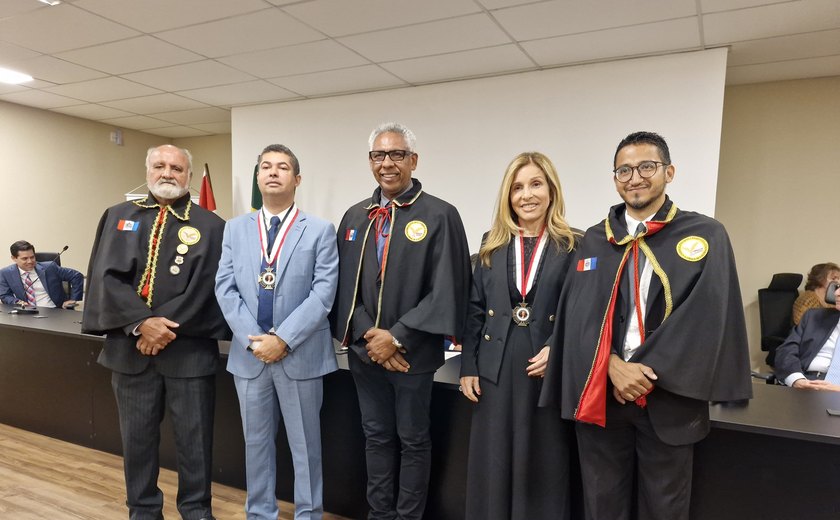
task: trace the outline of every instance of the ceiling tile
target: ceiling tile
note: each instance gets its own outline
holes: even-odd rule
[[[831,56],[807,59],[801,59],[753,65],[736,66],[727,68],[726,84],[740,84],[765,82],[815,77],[840,76],[840,56]]]
[[[208,132],[215,135],[222,134],[228,134],[232,133],[231,124],[230,122],[224,122],[220,123],[215,123],[197,124],[191,125],[191,127]]]
[[[52,53],[138,36],[138,32],[77,8],[73,4],[63,3],[57,6],[33,11],[15,17],[0,20],[0,33],[5,41],[12,41],[21,46],[44,53]]]
[[[411,84],[419,84],[450,79],[470,77],[520,70],[526,70],[535,68],[534,64],[515,44],[499,46],[428,57],[424,57],[385,63],[380,65]]]
[[[119,74],[169,66],[204,59],[201,56],[149,36],[140,37],[57,54],[56,56],[65,60],[112,74]]]
[[[156,135],[173,138],[193,137],[206,136],[211,135],[211,133],[191,127],[183,126],[168,126],[170,127],[154,128],[145,130],[146,133],[150,133]]]
[[[14,62],[12,68],[26,73],[36,78],[58,84],[72,83],[104,77],[107,74],[58,59],[47,55],[42,55],[35,58]]]
[[[683,50],[700,48],[699,30],[696,17],[604,30],[527,42],[522,44],[523,49],[542,66],[558,65],[665,52],[677,49]]]
[[[176,30],[158,33],[155,36],[208,57],[219,57],[324,39],[324,35],[274,8],[262,11]]]
[[[697,15],[695,0],[600,0],[596,2],[583,2],[572,0],[555,0],[494,11],[493,15],[516,40],[524,41],[632,25]]]
[[[107,101],[159,93],[158,90],[116,77],[109,77],[93,80],[51,87],[45,90],[57,94],[64,95],[91,102]]]
[[[289,90],[305,96],[321,96],[331,94],[363,91],[408,85],[375,65],[366,66],[293,76],[272,79],[271,81]]]
[[[0,94],[3,94],[15,92],[20,92],[30,90],[26,87],[19,85],[15,85],[0,83]]]
[[[534,3],[542,0],[476,0],[481,4],[488,9],[496,9],[514,6],[531,3]]]
[[[0,95],[0,99],[14,103],[41,108],[48,109],[81,104],[81,101],[39,90],[28,90],[24,91],[16,92]]]
[[[174,94],[170,93],[161,94],[104,102],[103,105],[137,114],[147,115],[153,113],[164,111],[173,111],[207,107],[203,103]]]
[[[265,78],[298,74],[350,67],[370,63],[357,54],[331,40],[321,41],[221,58],[217,60],[261,78]]]
[[[704,13],[733,10],[777,3],[784,3],[799,0],[700,0],[701,11]]]
[[[840,29],[831,30],[741,42],[731,44],[727,65],[733,66],[771,62],[786,60],[836,55],[840,55]]]
[[[230,111],[214,107],[205,108],[152,114],[152,117],[175,124],[186,125],[206,123],[213,123],[230,121]]]
[[[233,69],[214,60],[203,60],[203,61],[123,75],[125,78],[158,88],[162,90],[173,91],[200,88],[246,81],[254,79],[246,73]]]
[[[414,0],[367,0],[351,2],[344,0],[321,0],[288,6],[284,10],[304,22],[333,37],[380,30],[384,27],[398,27],[480,12],[480,8],[471,0],[425,0],[421,2]]]
[[[0,18],[4,18],[39,9],[49,9],[49,7],[43,4],[29,0],[0,0]]]
[[[33,58],[39,56],[40,53],[15,45],[6,42],[0,41],[0,61],[5,67],[7,63]]]
[[[212,105],[223,106],[229,106],[269,102],[275,100],[284,100],[299,97],[298,95],[263,80],[254,81],[201,89],[181,91],[177,94]]]
[[[709,14],[702,17],[706,44],[713,45],[829,29],[840,28],[840,0],[809,0],[804,1],[770,5],[746,9]]]
[[[396,60],[498,45],[511,41],[486,14],[477,14],[400,28],[390,29],[341,38],[339,41],[375,62]]]
[[[139,116],[132,116],[117,118],[103,120],[102,122],[114,126],[139,130],[145,130],[151,128],[157,128],[169,124],[165,121],[164,121],[150,117],[137,115]]]
[[[80,7],[97,13],[106,18],[148,33],[177,28],[263,9],[267,5],[261,0],[141,0],[77,0],[73,3]]]
[[[94,120],[113,119],[111,118],[130,116],[130,113],[97,104],[86,104],[80,105],[53,109],[52,111],[85,119]]]

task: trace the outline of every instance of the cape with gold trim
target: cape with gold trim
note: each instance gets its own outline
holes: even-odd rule
[[[107,367],[129,373],[144,369],[150,357],[139,355],[133,347],[137,339],[130,335],[133,325],[151,316],[162,316],[179,323],[176,340],[155,358],[157,365],[171,364],[170,376],[192,376],[210,371],[219,355],[214,340],[203,362],[187,357],[191,349],[183,343],[191,339],[229,339],[230,333],[214,295],[215,275],[220,257],[224,222],[220,217],[190,202],[189,195],[185,195],[167,207],[162,222],[158,224],[160,207],[150,193],[146,198],[136,201],[124,202],[107,209],[100,220],[92,250],[87,277],[88,288],[82,323],[82,332],[109,336],[99,362]],[[152,234],[160,226],[160,240],[152,249]],[[147,297],[140,295],[148,277]]]
[[[469,297],[470,271],[468,247],[463,224],[456,208],[447,202],[422,191],[422,184],[415,177],[412,189],[397,198],[389,212],[390,229],[384,255],[384,269],[380,268],[376,255],[375,220],[380,211],[380,187],[375,190],[372,197],[353,205],[345,214],[337,230],[339,257],[339,283],[336,301],[330,318],[334,337],[341,343],[350,347],[365,363],[370,362],[365,349],[363,335],[371,327],[387,329],[403,344],[412,374],[434,371],[444,363],[444,335],[460,338],[466,315]]]
[[[678,210],[668,198],[649,226],[657,230],[642,238],[639,244],[654,269],[647,301],[644,341],[629,361],[651,366],[658,376],[648,400],[655,400],[660,389],[681,397],[702,401],[731,401],[752,397],[748,348],[743,309],[733,252],[724,227],[715,220],[697,213]],[[560,404],[563,417],[604,425],[606,399],[613,399],[604,362],[622,341],[627,324],[627,304],[622,300],[619,274],[630,243],[624,218],[624,203],[611,208],[607,219],[589,229],[580,244],[560,299],[555,335],[557,351],[562,350],[562,355],[551,356],[540,405]],[[611,328],[614,340],[604,344]]]

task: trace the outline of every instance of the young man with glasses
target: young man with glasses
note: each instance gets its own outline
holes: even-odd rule
[[[378,186],[371,197],[353,205],[345,214],[337,231],[339,254],[339,289],[331,318],[335,338],[350,349],[348,362],[356,385],[366,443],[368,519],[422,519],[424,511],[431,465],[430,404],[434,373],[444,362],[444,337],[459,337],[465,320],[469,295],[470,269],[467,241],[460,216],[452,205],[423,191],[421,181],[411,178],[418,162],[413,131],[397,123],[385,123],[374,129],[369,140],[369,164]]]
[[[751,398],[748,346],[741,297],[732,249],[723,225],[707,216],[678,209],[664,191],[676,174],[665,139],[655,133],[639,132],[627,136],[616,148],[613,173],[616,188],[624,203],[611,208],[606,219],[588,230],[577,251],[575,268],[569,273],[560,302],[555,338],[564,355],[551,357],[542,404],[560,404],[564,418],[576,420],[587,519],[634,519],[688,520],[694,444],[706,436],[710,428],[708,402],[740,400]],[[562,404],[555,399],[562,386]]]

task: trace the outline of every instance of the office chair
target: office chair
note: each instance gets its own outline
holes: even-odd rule
[[[35,252],[36,262],[42,262],[53,261],[60,266],[61,262],[59,254],[54,252]]]
[[[804,275],[797,273],[776,273],[773,277],[768,288],[759,289],[758,294],[761,340],[761,350],[768,352],[766,362],[770,367],[774,366],[775,356],[775,349],[784,342],[792,327],[792,305],[799,295],[798,288],[802,281]]]

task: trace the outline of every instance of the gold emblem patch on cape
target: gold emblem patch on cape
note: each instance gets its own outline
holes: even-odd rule
[[[679,241],[676,247],[676,250],[679,256],[685,260],[695,262],[701,260],[707,255],[709,248],[708,242],[704,238],[697,236],[689,236]]]
[[[418,242],[423,240],[426,236],[428,231],[426,224],[419,220],[414,220],[406,224],[405,230],[405,234],[408,239],[414,242]]]
[[[182,226],[178,232],[178,236],[182,243],[186,244],[187,246],[191,246],[195,244],[199,241],[201,236],[199,230],[193,227],[189,226]]]

